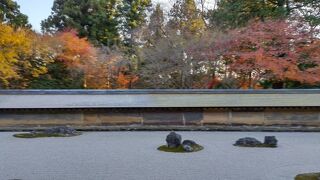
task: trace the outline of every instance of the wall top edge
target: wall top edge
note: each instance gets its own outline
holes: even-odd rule
[[[76,89],[70,90],[72,89],[54,90],[36,90],[0,90],[0,95],[103,95],[126,94],[320,94],[320,89],[275,89],[253,90],[244,90],[234,89],[222,90],[200,89],[146,89],[124,90],[80,90]]]

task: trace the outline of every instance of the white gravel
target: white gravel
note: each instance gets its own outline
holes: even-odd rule
[[[320,133],[286,133],[242,132],[179,132],[184,139],[192,139],[206,147],[202,152],[185,154],[175,154],[156,151],[157,146],[165,143],[165,138],[168,132],[87,132],[80,136],[67,138],[53,138],[21,139],[12,137],[13,133],[1,132],[0,137],[0,180],[16,179],[29,180],[181,180],[292,180],[297,173],[320,171]],[[279,147],[274,149],[262,148],[243,148],[231,146],[240,137],[252,136],[262,140],[265,135],[276,135],[279,141]]]

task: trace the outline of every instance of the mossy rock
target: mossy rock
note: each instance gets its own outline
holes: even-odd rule
[[[320,173],[307,173],[305,174],[300,174],[295,177],[295,180],[319,180],[320,178]]]
[[[195,145],[191,145],[191,146],[193,149],[193,151],[191,152],[187,152],[184,150],[182,145],[179,146],[175,148],[170,148],[166,145],[163,145],[157,148],[160,151],[166,152],[179,153],[189,153],[196,152],[200,151],[204,149],[203,146],[196,144]]]
[[[81,133],[80,132],[76,132],[78,133],[73,135],[67,134],[55,134],[39,133],[24,133],[14,134],[13,136],[17,138],[38,138],[53,137],[71,137],[81,135]]]

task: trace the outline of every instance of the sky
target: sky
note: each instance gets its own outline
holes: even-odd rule
[[[46,19],[51,13],[51,9],[54,0],[15,0],[20,6],[20,11],[25,14],[29,17],[29,21],[32,25],[34,30],[35,30],[39,32],[41,31],[41,27],[40,25],[42,20]],[[174,0],[153,0],[153,4],[160,3],[165,9],[170,7],[173,4]]]
[[[20,6],[20,11],[25,14],[29,17],[29,21],[32,25],[35,30],[40,32],[41,31],[41,27],[40,25],[41,21],[45,19],[49,16],[51,12],[51,8],[54,0],[15,0]]]

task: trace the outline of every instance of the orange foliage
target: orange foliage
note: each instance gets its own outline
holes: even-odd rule
[[[130,74],[127,74],[128,70],[125,69],[127,68],[122,67],[118,69],[120,69],[120,71],[117,77],[116,76],[118,87],[118,89],[127,89],[131,88],[131,85],[138,80],[138,77],[134,75]]]
[[[212,89],[217,86],[220,82],[220,80],[218,78],[214,77],[212,77],[212,79],[208,85],[208,89]]]
[[[101,66],[97,61],[97,52],[95,47],[85,38],[78,38],[76,30],[67,30],[69,31],[59,32],[51,36],[44,36],[44,37],[51,48],[55,60],[60,61],[65,64],[68,69],[74,72],[83,73],[83,79],[84,83],[83,85],[86,89],[87,87],[92,88],[103,88],[104,86],[102,79],[97,76],[103,74],[103,70]],[[78,78],[76,74],[74,78]]]
[[[260,21],[251,23],[248,27],[231,31],[225,36],[218,37],[218,39],[213,46],[208,49],[206,54],[209,54],[212,60],[225,60],[227,68],[231,72],[236,74],[235,77],[240,80],[241,88],[259,88],[258,83],[262,80],[267,80],[282,81],[289,80],[298,81],[302,83],[313,84],[320,82],[319,56],[320,47],[318,42],[308,43],[308,34],[300,33],[298,29],[284,21],[269,21],[263,22]],[[301,56],[303,53],[308,55],[316,65],[312,68],[302,70],[299,66],[301,63]]]
[[[72,67],[78,67],[92,62],[96,60],[96,52],[94,47],[90,44],[86,38],[79,38],[75,30],[71,30],[69,31],[61,32],[56,34],[56,40],[58,44],[59,53],[57,57],[60,61],[64,62],[67,66]]]
[[[132,88],[132,84],[138,80],[138,77],[131,72],[129,67],[130,67],[129,63],[122,54],[121,52],[115,51],[110,51],[110,49],[106,51],[102,50],[99,51],[98,61],[95,62],[93,67],[91,67],[95,70],[86,77],[87,82],[87,88],[102,89],[127,89]]]

